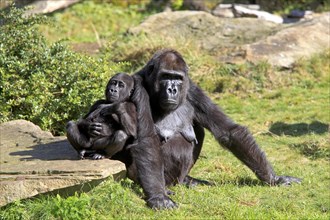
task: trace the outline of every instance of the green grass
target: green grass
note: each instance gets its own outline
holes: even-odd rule
[[[278,174],[297,176],[303,178],[303,182],[289,187],[270,187],[258,181],[254,174],[243,165],[229,152],[221,148],[208,132],[201,155],[197,163],[191,172],[192,176],[215,182],[215,186],[200,186],[189,189],[183,186],[170,187],[175,194],[172,198],[180,205],[177,210],[155,211],[146,207],[141,189],[128,180],[117,182],[110,179],[87,193],[70,197],[42,197],[38,199],[28,200],[15,203],[1,210],[0,216],[4,219],[35,219],[39,218],[48,219],[193,219],[330,219],[330,199],[329,144],[328,137],[330,119],[328,110],[329,90],[329,82],[322,80],[314,83],[312,89],[297,85],[266,92],[258,92],[252,93],[247,96],[238,96],[228,93],[220,95],[212,95],[213,100],[221,106],[227,114],[239,123],[247,125],[268,157]],[[309,144],[320,151],[306,153],[301,149]]]
[[[115,39],[117,35],[126,32],[128,27],[139,24],[143,18],[144,18],[149,14],[143,12],[143,7],[141,6],[133,5],[125,8],[114,5],[103,3],[96,4],[92,1],[85,1],[79,4],[76,4],[62,12],[56,12],[51,15],[51,19],[54,23],[54,25],[44,25],[40,26],[40,29],[49,40],[53,42],[63,39],[66,39],[70,42],[76,43],[79,42],[97,42],[102,44],[104,40]]]
[[[56,41],[58,36],[65,38],[70,42],[96,42],[96,33],[107,43],[101,56],[112,61],[128,61],[123,67],[125,71],[133,72],[146,62],[155,50],[167,46],[178,49],[184,56],[190,67],[190,75],[229,116],[237,122],[248,127],[255,137],[261,148],[265,151],[277,174],[282,175],[290,175],[303,178],[303,182],[289,187],[270,187],[260,182],[250,170],[239,162],[230,152],[223,149],[209,133],[207,133],[201,155],[191,172],[193,177],[212,181],[216,186],[200,186],[190,189],[183,186],[177,186],[169,188],[176,193],[171,198],[178,203],[179,209],[155,211],[148,208],[145,204],[141,188],[127,179],[117,182],[110,178],[89,192],[69,196],[43,196],[16,202],[0,209],[0,219],[213,219],[330,219],[330,153],[329,134],[330,114],[329,104],[330,72],[329,68],[330,50],[309,59],[299,61],[292,70],[283,71],[270,67],[265,61],[255,65],[246,63],[241,65],[227,65],[219,63],[214,57],[182,39],[174,39],[165,43],[160,39],[149,39],[144,36],[124,36],[125,29],[138,23],[146,16],[148,12],[140,13],[138,9],[128,10],[103,4],[99,5],[86,1],[61,12],[52,15],[57,25],[39,27],[50,41]],[[93,31],[92,23],[97,29]]]

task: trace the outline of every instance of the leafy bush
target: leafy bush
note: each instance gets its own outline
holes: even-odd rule
[[[65,125],[68,120],[76,119],[89,108],[92,103],[103,96],[103,90],[108,79],[122,64],[108,64],[103,60],[90,57],[72,52],[67,48],[63,42],[57,42],[49,46],[43,36],[38,32],[37,25],[46,22],[45,18],[40,16],[24,17],[24,10],[12,7],[10,11],[1,12],[0,19],[2,26],[0,26],[0,87],[1,95],[0,99],[1,103],[0,108],[0,122],[16,119],[26,119],[38,125],[43,129],[49,130],[55,134],[63,133]]]

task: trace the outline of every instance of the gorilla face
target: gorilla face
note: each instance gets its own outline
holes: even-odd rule
[[[126,74],[122,73],[117,74],[111,78],[107,85],[105,93],[107,101],[111,103],[113,103],[127,101],[129,98],[134,86],[134,81],[132,77]]]
[[[189,88],[189,80],[187,75],[188,69],[187,65],[179,53],[175,51],[169,50],[158,55],[157,52],[154,57],[150,60],[146,67],[147,73],[145,76],[146,77],[147,89],[153,103],[150,103],[160,109],[166,112],[170,112],[174,110],[179,106],[186,100],[187,92]]]
[[[159,86],[159,96],[158,94],[160,107],[164,110],[174,110],[182,103],[183,95],[184,97],[183,91],[183,87],[184,73],[175,71],[160,71],[158,80]]]

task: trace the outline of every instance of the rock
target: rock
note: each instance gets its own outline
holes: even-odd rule
[[[177,11],[173,12],[164,12],[153,15],[149,17],[142,23],[139,26],[129,29],[128,33],[135,34],[145,33],[151,37],[163,36],[163,37],[171,39],[188,39],[192,44],[196,44],[204,49],[215,52],[224,48],[251,43],[264,38],[277,29],[280,26],[271,22],[249,18],[236,18],[238,19],[221,18],[214,16],[209,13],[200,11]]]
[[[221,17],[233,18],[234,17],[253,17],[264,20],[269,21],[276,23],[283,23],[284,19],[280,16],[269,13],[265,11],[259,11],[261,6],[257,5],[239,4],[219,4],[212,12],[213,15]]]
[[[260,6],[255,4],[219,4],[212,10],[212,14],[219,17],[232,18],[236,17],[235,16],[234,11],[234,7],[237,6],[241,6],[249,9],[256,10],[260,10]]]
[[[144,33],[152,38],[161,37],[170,41],[181,39],[188,43],[196,45],[206,50],[218,58],[221,62],[236,63],[240,63],[248,61],[255,63],[266,60],[273,65],[281,67],[290,68],[294,62],[303,57],[308,57],[315,53],[319,53],[330,47],[329,37],[330,13],[325,13],[312,19],[299,22],[292,24],[278,24],[271,22],[254,18],[220,18],[205,12],[197,11],[177,11],[175,12],[165,12],[153,15],[148,18],[142,23],[139,26],[129,29],[128,33],[135,35]]]
[[[315,53],[319,53],[330,47],[330,13],[325,13],[313,19],[297,23],[281,30],[263,40],[247,45],[242,49],[246,51],[245,56],[248,61],[254,62],[258,62],[261,60],[267,60],[270,64],[281,67],[290,68],[295,61],[303,57],[309,57]]]
[[[238,6],[234,5],[233,9],[235,17],[256,17],[263,20],[270,21],[276,23],[283,23],[283,19],[281,16],[275,15],[272,14],[265,11],[260,11],[246,8],[242,6]]]
[[[249,9],[256,10],[260,10],[260,5],[254,4],[238,4],[235,3],[231,4],[218,4],[214,9],[214,10],[228,8],[233,8],[235,6],[239,6]]]
[[[17,120],[4,123],[0,125],[0,149],[1,153],[0,160],[0,207],[16,200],[31,197],[41,193],[52,192],[60,192],[65,189],[67,193],[76,188],[79,190],[84,186],[90,189],[93,186],[98,184],[108,177],[122,175],[125,169],[125,165],[118,161],[108,160],[78,160],[77,154],[70,145],[65,137],[53,137],[51,133],[43,131],[37,126],[30,122],[23,120]]]
[[[235,16],[232,8],[217,8],[213,10],[212,13],[215,16],[226,18],[234,18]]]
[[[33,7],[25,13],[25,15],[38,14],[42,13],[43,14],[54,12],[54,11],[65,8],[80,1],[81,0],[55,0],[57,1],[51,0],[34,0],[36,1],[30,0],[28,1],[16,0],[18,6],[23,6],[27,4],[25,3],[29,3],[29,6]]]

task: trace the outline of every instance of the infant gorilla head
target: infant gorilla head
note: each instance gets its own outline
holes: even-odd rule
[[[106,99],[96,101],[92,106],[86,116],[76,122],[70,121],[67,125],[67,137],[72,146],[76,149],[82,159],[89,157],[93,159],[102,159],[106,157],[109,158],[116,153],[123,149],[126,144],[131,143],[136,136],[136,112],[135,105],[129,101],[131,95],[134,87],[134,81],[132,77],[125,73],[118,73],[111,78],[106,86],[105,95]]]
[[[133,78],[129,75],[125,73],[118,73],[112,77],[109,81],[106,87],[105,94],[106,100],[110,103],[116,103],[121,102],[128,101],[133,90],[134,86],[134,82]]]

